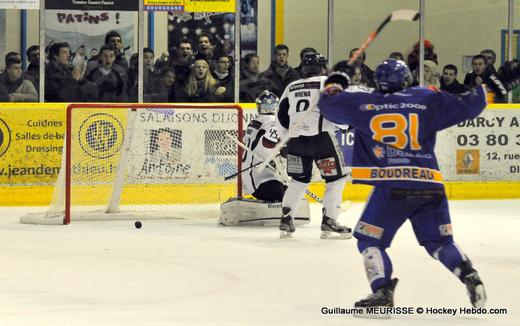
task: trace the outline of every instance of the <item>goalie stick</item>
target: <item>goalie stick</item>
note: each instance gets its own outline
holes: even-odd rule
[[[226,137],[227,137],[233,141],[239,146],[245,150],[253,155],[255,155],[255,153],[248,147],[237,139],[231,135],[227,133],[225,133]],[[323,199],[306,189],[306,195],[310,197],[315,200],[321,204],[323,204]],[[342,204],[341,209],[341,211],[345,211],[349,209],[352,205],[352,202],[348,201],[346,201]],[[247,170],[252,168],[263,162],[264,161],[262,161],[246,169]],[[269,165],[268,166],[269,168],[274,170],[276,172],[275,168],[273,166]],[[285,181],[280,181],[285,184],[286,184],[288,180],[283,180]],[[246,170],[243,170],[237,173],[238,174],[245,171]],[[289,177],[285,175],[286,179]]]
[[[356,59],[369,45],[385,27],[389,22],[401,20],[406,21],[417,21],[420,17],[420,13],[414,10],[403,9],[394,11],[383,21],[375,31],[371,33],[367,39],[353,55],[348,62],[349,65],[353,63]],[[290,130],[278,143],[269,157],[267,157],[263,163],[257,168],[261,171],[264,170],[269,162],[274,159],[274,158],[288,142],[292,136]],[[299,119],[295,123],[291,125],[292,130],[298,129],[312,112],[314,112],[317,106],[311,108],[301,115]]]
[[[239,175],[244,172],[246,172],[258,166],[264,162],[262,161],[257,163],[256,163],[253,165],[241,170],[234,173],[230,175],[225,177],[224,180],[226,181],[231,179]],[[228,135],[227,133],[226,135]]]

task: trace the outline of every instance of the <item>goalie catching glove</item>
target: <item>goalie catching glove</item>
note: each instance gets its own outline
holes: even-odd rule
[[[349,77],[346,73],[339,71],[333,71],[328,77],[325,81],[324,85],[325,85],[323,92],[328,95],[334,95],[341,92],[349,86],[350,81]]]

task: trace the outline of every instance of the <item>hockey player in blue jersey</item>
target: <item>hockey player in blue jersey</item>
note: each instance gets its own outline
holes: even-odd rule
[[[409,69],[404,62],[389,58],[377,67],[375,74],[377,90],[371,93],[348,92],[348,78],[331,74],[319,102],[320,113],[327,119],[338,124],[347,124],[355,128],[355,135],[352,173],[354,182],[375,186],[355,230],[354,236],[358,239],[358,249],[363,256],[365,269],[373,293],[366,298],[355,303],[360,308],[383,306],[393,307],[393,295],[398,279],[392,277],[392,264],[386,250],[390,245],[397,231],[406,220],[410,219],[417,240],[434,259],[438,260],[464,283],[474,307],[483,307],[486,301],[486,294],[483,283],[468,257],[454,241],[446,194],[434,151],[436,132],[479,115],[486,106],[486,91],[481,85],[459,96],[422,87],[407,88],[412,81]]]

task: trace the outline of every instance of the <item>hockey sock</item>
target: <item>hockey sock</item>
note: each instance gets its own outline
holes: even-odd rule
[[[375,247],[368,247],[362,251],[364,265],[367,277],[371,287],[373,293],[383,286],[389,284],[391,281],[392,268],[392,264],[389,257],[385,251],[379,248]]]
[[[297,211],[302,198],[308,186],[308,183],[303,183],[293,180],[291,180],[285,192],[282,203],[282,207],[288,207],[292,211],[291,215],[295,214]]]
[[[346,179],[345,177],[344,177],[334,181],[326,183],[326,188],[325,193],[323,199],[324,215],[330,218],[335,219],[339,216],[341,207],[342,199],[342,195]]]
[[[461,272],[459,266],[461,266],[461,263],[468,260],[468,258],[464,252],[459,248],[457,244],[453,243],[448,244],[441,246],[431,254],[434,258],[439,260],[445,267],[456,275],[460,280]]]

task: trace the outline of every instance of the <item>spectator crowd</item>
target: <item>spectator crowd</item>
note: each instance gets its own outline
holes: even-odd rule
[[[46,47],[44,98],[46,102],[138,102],[138,53],[126,58],[124,41],[118,32],[111,31],[106,34],[104,43],[87,54],[85,46],[80,46],[73,52],[67,43],[51,43]],[[182,38],[165,54],[156,59],[153,49],[145,48],[143,52],[144,72],[144,102],[234,102],[235,60],[228,47],[218,47],[211,34],[202,32],[193,44],[189,38]],[[273,60],[265,71],[260,71],[260,57],[255,53],[249,53],[241,58],[239,93],[240,102],[253,102],[262,91],[268,90],[280,97],[288,83],[301,78],[301,62],[306,53],[317,52],[312,46],[302,49],[299,54],[300,64],[294,68],[289,64],[290,52],[288,46],[279,43],[274,49]],[[490,49],[484,49],[472,58],[471,69],[459,83],[458,68],[453,64],[447,64],[441,70],[438,66],[438,57],[432,42],[425,40],[424,84],[453,93],[461,93],[470,87],[483,83],[494,89],[498,75],[504,74],[503,67],[496,68],[496,53]],[[37,102],[39,97],[40,48],[32,45],[26,52],[28,67],[23,72],[21,53],[9,52],[5,57],[5,70],[0,73],[0,102]],[[341,61],[334,66],[335,70],[348,70],[353,84],[371,87],[375,87],[373,70],[365,64],[367,55],[364,51],[354,62],[353,67],[347,67],[347,61]],[[412,72],[415,84],[419,84],[419,41],[406,56],[400,51],[390,52],[389,57],[405,61]],[[520,91],[518,86],[513,92],[513,102],[520,102]],[[507,102],[506,95],[496,97],[496,102]],[[353,48],[349,53],[351,58],[358,48]]]

